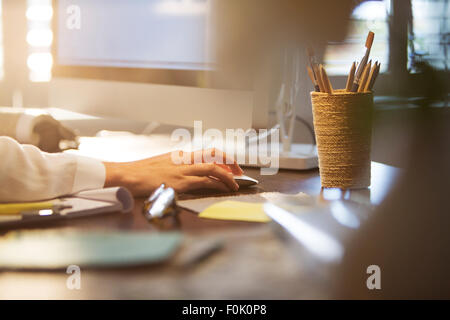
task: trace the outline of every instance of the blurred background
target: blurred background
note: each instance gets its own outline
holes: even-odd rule
[[[450,139],[448,103],[449,85],[448,76],[450,32],[449,22],[450,8],[448,0],[380,0],[376,1],[336,0],[307,1],[285,0],[148,0],[159,8],[158,18],[170,18],[175,24],[195,16],[195,29],[202,34],[199,41],[189,41],[186,51],[171,49],[170,44],[183,43],[186,34],[165,28],[172,35],[166,39],[157,30],[152,35],[161,36],[156,48],[162,52],[195,53],[196,65],[145,65],[135,59],[133,63],[102,60],[93,62],[80,56],[90,48],[101,50],[113,44],[106,53],[117,53],[116,41],[141,39],[125,33],[115,37],[128,26],[133,26],[133,15],[122,15],[123,4],[138,13],[134,4],[146,1],[58,1],[67,5],[85,3],[95,12],[90,18],[92,29],[83,35],[90,38],[92,47],[72,46],[70,37],[65,37],[66,44],[59,48],[57,56],[54,49],[58,36],[52,27],[57,13],[61,14],[52,0],[0,0],[0,106],[34,108],[60,107],[50,98],[56,79],[82,78],[121,81],[96,94],[112,105],[93,105],[78,111],[146,122],[135,126],[142,129],[158,115],[159,110],[145,113],[145,109],[164,100],[147,100],[158,90],[168,98],[177,92],[165,87],[143,88],[152,92],[149,96],[140,95],[134,100],[126,96],[116,104],[115,98],[106,99],[123,87],[125,92],[135,92],[128,83],[145,83],[174,86],[183,94],[185,88],[229,90],[240,106],[248,102],[242,92],[254,92],[253,128],[272,127],[275,123],[275,102],[280,91],[285,49],[299,53],[301,77],[296,109],[300,119],[295,128],[295,141],[311,143],[312,116],[309,93],[313,88],[306,74],[306,46],[312,46],[319,61],[323,62],[334,88],[343,88],[352,62],[361,59],[368,30],[376,33],[370,58],[381,62],[381,73],[374,88],[375,110],[371,160],[406,169],[406,174],[379,209],[375,219],[359,232],[339,272],[336,296],[358,298],[450,297],[448,270],[450,263],[448,182],[450,178]],[[366,293],[364,273],[355,277],[355,269],[362,265],[370,265],[374,260],[388,272],[384,274],[390,286],[377,295]],[[59,92],[60,101],[80,98],[93,82],[65,82],[77,90]],[[162,108],[173,117],[177,115],[192,123],[194,115],[189,107],[182,105],[178,109]],[[109,23],[122,25],[113,32],[105,27],[112,13],[119,19]],[[137,30],[152,41],[146,30]],[[211,22],[210,27],[203,29],[205,20]],[[216,100],[202,100],[207,105]]]
[[[334,87],[343,87],[351,63],[362,56],[364,43],[368,30],[376,32],[371,57],[381,62],[381,73],[375,88],[376,118],[373,142],[373,160],[398,165],[409,144],[408,131],[410,120],[415,117],[420,100],[434,89],[433,107],[448,106],[449,20],[450,7],[447,0],[363,1],[292,1],[264,2],[253,1],[161,0],[161,5],[167,8],[195,8],[184,13],[191,16],[211,6],[217,10],[211,10],[212,28],[209,45],[215,53],[215,58],[224,68],[213,76],[194,75],[177,76],[178,84],[208,87],[250,89],[260,85],[267,94],[265,105],[259,109],[261,114],[268,112],[267,128],[275,124],[274,107],[279,88],[282,49],[286,43],[295,44],[302,53],[307,45],[312,45],[315,49],[318,60],[323,62],[331,78]],[[50,107],[49,92],[52,81],[52,70],[58,62],[52,50],[56,37],[52,29],[52,20],[55,16],[55,2],[51,0],[1,0],[0,8],[0,105],[20,107]],[[312,86],[306,76],[306,55],[302,67],[302,87],[297,111],[300,117],[311,124],[312,118],[309,96]],[[312,142],[307,126],[297,124],[295,131],[295,140],[301,142]],[[259,71],[259,83],[255,84],[249,61],[255,62],[259,59],[269,61]],[[430,89],[431,84],[425,80],[420,68],[424,61],[433,68],[434,88]],[[149,82],[139,71],[133,74],[134,80]],[[382,152],[387,139],[392,146],[392,152]],[[167,78],[166,73],[160,73],[158,77]],[[184,14],[182,10],[177,13],[181,19]],[[108,79],[108,74],[103,74],[102,79]]]

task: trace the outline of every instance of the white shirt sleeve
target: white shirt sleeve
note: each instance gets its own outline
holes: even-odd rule
[[[94,159],[73,155],[60,153],[54,154],[46,153],[31,145],[21,145],[11,138],[5,137],[0,137],[0,202],[16,202],[33,201],[49,199],[78,192],[83,190],[92,189],[103,188],[105,181],[105,168],[102,162]]]

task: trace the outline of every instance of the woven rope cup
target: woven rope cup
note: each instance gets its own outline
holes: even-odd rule
[[[320,178],[322,187],[339,188],[343,189],[364,188],[370,186],[371,167],[370,156],[371,137],[372,127],[373,97],[371,92],[354,93],[343,90],[336,90],[331,94],[316,92],[311,92],[314,126],[318,150]]]

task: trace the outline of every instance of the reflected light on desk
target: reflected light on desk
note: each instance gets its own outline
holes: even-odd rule
[[[371,184],[370,188],[352,189],[326,188],[322,188],[319,197],[319,201],[326,204],[328,201],[345,200],[351,200],[362,204],[371,205],[380,205],[381,203],[389,192],[403,170],[401,169],[375,162],[371,162]]]
[[[309,251],[322,260],[326,262],[339,262],[344,254],[344,248],[340,243],[328,235],[309,224],[306,223],[289,212],[271,203],[264,203],[264,212],[284,228]]]
[[[349,208],[344,206],[342,202],[343,201],[332,201],[330,205],[331,212],[334,218],[341,224],[345,226],[353,229],[357,229],[360,225],[360,221],[358,217],[353,213],[349,211]]]

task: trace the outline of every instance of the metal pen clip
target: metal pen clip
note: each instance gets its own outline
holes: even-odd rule
[[[173,188],[167,187],[167,189],[163,183],[159,188],[154,191],[144,203],[143,213],[147,220],[152,221],[162,218],[166,216],[175,216],[179,210],[176,203],[176,194]]]

